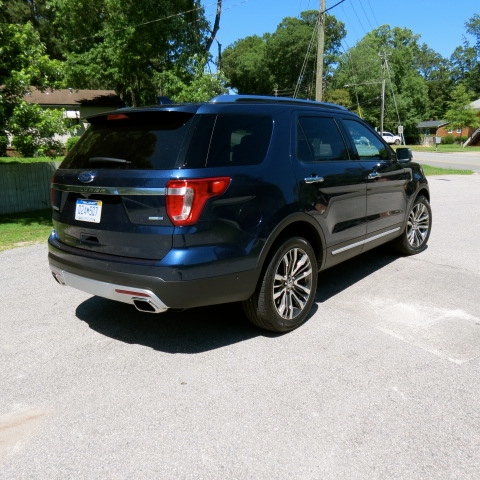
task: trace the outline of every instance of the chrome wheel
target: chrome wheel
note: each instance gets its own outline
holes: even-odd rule
[[[426,197],[420,195],[415,201],[408,215],[405,228],[401,236],[394,240],[393,244],[398,251],[405,255],[412,255],[417,254],[423,251],[427,248],[427,244],[432,228],[432,213],[430,205]]]
[[[308,241],[300,236],[286,239],[283,244],[278,245],[272,257],[268,262],[255,292],[250,298],[243,302],[244,311],[251,322],[258,327],[277,332],[286,332],[294,329],[301,325],[309,316],[315,299],[318,277],[317,259],[314,250]]]
[[[278,313],[281,317],[287,320],[295,319],[304,309],[312,293],[312,285],[313,271],[310,259],[306,252],[299,248],[293,248],[287,251],[280,261],[275,272],[273,287],[273,297],[275,306]]]
[[[416,203],[412,209],[408,218],[406,234],[407,234],[407,240],[410,246],[414,248],[420,248],[428,236],[430,229],[430,213],[425,204],[421,203]]]

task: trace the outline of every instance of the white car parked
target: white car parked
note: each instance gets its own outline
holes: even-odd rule
[[[391,144],[400,145],[402,141],[401,137],[390,132],[384,131],[382,135],[383,139],[388,143]]]

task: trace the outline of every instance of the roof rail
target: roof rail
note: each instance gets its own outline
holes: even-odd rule
[[[348,110],[344,107],[333,103],[324,102],[320,102],[309,100],[285,97],[254,95],[232,95],[227,94],[214,97],[210,100],[210,103],[258,103],[281,104],[299,105],[317,107],[329,108],[341,110]]]

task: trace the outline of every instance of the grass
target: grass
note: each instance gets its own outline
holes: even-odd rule
[[[52,213],[51,209],[37,211],[0,215],[0,252],[12,248],[31,245],[44,242],[46,241],[52,229],[52,220],[51,222]]]
[[[474,172],[470,170],[448,169],[446,168],[435,167],[428,165],[422,164],[422,167],[426,176],[443,175],[472,175]]]
[[[64,157],[57,157],[53,158],[45,157],[35,157],[31,158],[21,157],[0,157],[0,164],[26,164],[46,162],[61,162]]]
[[[422,146],[418,145],[408,145],[406,146],[414,151],[423,152],[453,153],[463,153],[470,152],[468,153],[475,152],[480,153],[480,146],[476,146],[468,147],[463,148],[461,145],[451,145],[441,144],[436,147],[435,146],[429,147]]]

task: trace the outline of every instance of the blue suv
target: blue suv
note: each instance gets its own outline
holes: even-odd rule
[[[412,161],[411,150],[399,147],[395,152],[365,121],[339,105],[275,97],[221,95],[205,103],[169,105],[123,109],[91,117],[88,130],[65,158],[52,180],[53,231],[48,241],[50,267],[56,281],[95,295],[134,305],[139,310],[152,313],[239,301],[251,323],[270,331],[285,332],[298,327],[307,319],[316,295],[318,272],[389,241],[403,254],[415,254],[425,250],[430,233],[432,217],[428,184],[421,167]]]

